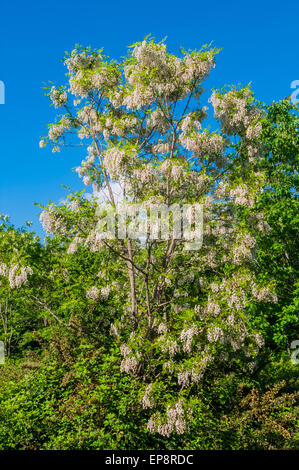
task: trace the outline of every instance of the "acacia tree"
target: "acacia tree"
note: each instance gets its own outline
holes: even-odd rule
[[[119,345],[122,357],[121,371],[140,381],[140,401],[148,416],[148,430],[166,436],[187,431],[199,391],[207,375],[240,366],[249,373],[254,370],[259,349],[263,346],[263,338],[249,326],[247,308],[250,302],[276,301],[274,286],[254,279],[256,244],[255,233],[270,230],[255,204],[264,187],[264,174],[256,169],[262,151],[260,138],[264,117],[263,109],[256,101],[249,86],[213,92],[210,101],[214,111],[215,125],[204,127],[209,108],[201,105],[202,83],[214,66],[218,50],[205,47],[198,51],[182,51],[179,57],[169,52],[164,44],[147,38],[143,42],[132,45],[127,58],[122,62],[109,61],[100,50],[76,48],[65,59],[68,81],[65,86],[52,87],[49,94],[54,106],[65,110],[49,128],[48,134],[40,143],[41,148],[50,143],[55,153],[65,146],[79,145],[87,149],[87,156],[76,170],[87,186],[91,185],[107,193],[109,206],[116,208],[115,186],[121,187],[128,200],[148,206],[201,203],[203,207],[204,226],[203,245],[198,250],[184,250],[184,241],[173,236],[170,240],[108,239],[102,238],[97,230],[97,207],[102,204],[94,197],[86,209],[86,201],[82,195],[71,195],[69,203],[57,206],[50,204],[40,216],[47,232],[69,237],[68,255],[75,257],[79,246],[89,247],[93,253],[109,250],[117,257],[117,269],[113,270],[103,262],[98,283],[86,289],[86,302],[95,305],[108,298],[118,301],[110,331]],[[102,279],[108,282],[103,287]]]

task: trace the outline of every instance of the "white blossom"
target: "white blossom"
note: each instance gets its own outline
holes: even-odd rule
[[[96,287],[94,286],[92,287],[86,291],[86,298],[90,300],[97,300],[99,297],[99,289]]]

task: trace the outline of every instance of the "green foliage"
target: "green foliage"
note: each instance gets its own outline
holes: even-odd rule
[[[193,418],[189,431],[182,436],[175,436],[170,439],[154,436],[146,429],[147,417],[140,404],[140,383],[119,372],[120,356],[118,350],[111,348],[108,354],[104,349],[95,350],[92,344],[81,343],[70,358],[70,344],[61,338],[59,354],[58,350],[41,363],[29,358],[16,364],[8,363],[1,369],[0,384],[0,449],[45,449],[49,450],[86,449],[98,450],[103,449],[128,450],[155,449],[159,450],[202,449],[274,449],[296,447],[296,422],[299,410],[294,405],[298,399],[299,371],[298,366],[291,366],[286,357],[279,363],[271,363],[252,379],[233,373],[209,378],[192,404]]]
[[[202,92],[200,83],[214,65],[214,56],[220,51],[209,46],[190,53],[182,49],[183,60],[169,53],[164,44],[148,38],[148,45],[137,43],[124,63],[108,62],[102,51],[77,46],[66,59],[75,95],[90,103],[78,111],[76,117],[69,113],[67,87],[51,87],[49,95],[55,107],[66,106],[67,112],[51,128],[41,147],[50,142],[56,152],[65,143],[64,136],[71,129],[93,139],[88,156],[79,169],[87,182],[110,188],[108,174],[120,167],[108,168],[115,151],[130,179],[136,201],[202,202],[206,207],[207,242],[200,251],[189,251],[174,240],[157,242],[97,240],[94,232],[98,222],[96,200],[85,197],[84,192],[68,194],[66,203],[44,207],[41,216],[49,233],[43,242],[30,231],[30,223],[20,229],[13,227],[6,216],[0,219],[0,341],[4,342],[6,363],[0,366],[0,450],[23,449],[41,450],[96,449],[168,449],[295,449],[298,445],[298,413],[299,365],[290,362],[289,347],[299,334],[298,231],[299,225],[298,174],[299,160],[298,109],[286,99],[266,107],[256,101],[250,88],[233,87],[213,94],[222,133],[199,131],[206,112],[198,107],[186,115],[191,98],[197,100]],[[187,101],[182,117],[176,119],[176,103],[182,99]],[[145,94],[153,83],[160,92]],[[213,201],[209,194],[215,189],[218,194]],[[140,149],[146,153],[138,160],[137,155]],[[99,142],[105,146],[104,155],[99,149]],[[108,166],[102,165],[102,159],[108,157]]]
[[[278,295],[278,303],[270,305],[260,304],[252,308],[252,319],[260,325],[264,335],[272,346],[284,350],[294,340],[298,339],[299,325],[298,306],[299,242],[298,238],[299,226],[298,174],[299,162],[299,124],[298,109],[287,100],[274,103],[267,108],[267,115],[263,123],[262,140],[264,148],[263,157],[258,163],[258,168],[266,173],[266,187],[257,207],[262,212],[271,229],[267,235],[258,239],[259,250],[257,254],[257,276],[272,278],[276,285],[276,291]]]

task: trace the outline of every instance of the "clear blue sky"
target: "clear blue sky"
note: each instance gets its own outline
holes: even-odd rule
[[[71,186],[74,190],[82,188],[81,182],[71,169],[80,163],[85,154],[80,155],[71,150],[65,150],[58,154],[52,154],[50,150],[38,148],[39,138],[46,133],[46,124],[53,121],[54,111],[41,88],[45,82],[52,81],[59,84],[64,81],[65,70],[61,60],[66,50],[70,51],[76,43],[99,48],[104,46],[104,52],[112,58],[119,58],[125,54],[127,46],[144,38],[149,32],[159,40],[166,36],[168,48],[173,52],[179,52],[179,45],[191,50],[212,41],[214,45],[223,48],[208,83],[209,87],[220,87],[225,84],[252,82],[253,89],[259,99],[269,102],[290,95],[290,82],[299,78],[299,62],[298,23],[299,3],[295,1],[225,1],[215,0],[210,2],[201,0],[177,1],[154,0],[140,1],[53,0],[46,3],[34,0],[28,2],[0,0],[0,78],[6,85],[6,103],[0,106],[0,153],[1,161],[0,184],[0,212],[11,215],[12,222],[19,226],[27,220],[33,220],[36,232],[42,233],[33,202],[46,203],[50,200],[57,202],[66,194],[60,185],[65,184]]]

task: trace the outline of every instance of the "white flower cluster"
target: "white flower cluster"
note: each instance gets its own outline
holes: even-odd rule
[[[163,365],[163,369],[164,373],[166,373],[173,374],[174,370],[174,365],[172,361],[166,361]]]
[[[92,300],[96,300],[100,298],[107,299],[109,295],[111,288],[111,286],[107,285],[106,287],[102,287],[100,291],[99,290],[98,288],[94,286],[90,288],[90,289],[86,291],[86,298]]]
[[[84,185],[89,186],[92,184],[92,180],[90,176],[89,175],[85,175],[83,178],[83,181]]]
[[[182,77],[184,81],[191,80],[196,80],[198,83],[204,80],[210,72],[213,67],[215,67],[215,63],[212,54],[208,54],[207,58],[204,60],[200,54],[188,54],[184,60],[185,69]]]
[[[69,118],[67,117],[62,118],[59,123],[55,124],[52,125],[49,129],[48,136],[51,141],[56,142],[59,137],[63,134],[65,130],[67,130],[71,128],[71,122]]]
[[[153,395],[153,384],[149,384],[146,388],[143,396],[141,402],[143,409],[152,408],[155,406],[155,401]]]
[[[248,187],[244,184],[238,186],[230,191],[230,198],[234,199],[235,204],[244,206],[249,207],[253,207],[254,203],[254,199],[249,195],[249,191]]]
[[[65,90],[60,90],[55,88],[55,86],[52,86],[50,93],[50,98],[56,108],[58,108],[66,104],[67,100],[67,94]]]
[[[0,275],[3,276],[8,276],[9,269],[6,264],[1,262],[0,265]]]
[[[206,254],[204,257],[204,261],[206,265],[212,268],[215,268],[217,265],[217,253],[215,249],[210,249]]]
[[[217,293],[219,290],[219,284],[214,282],[212,283],[211,283],[210,287],[213,293]]]
[[[136,117],[130,114],[128,115],[124,115],[119,118],[112,117],[111,115],[108,115],[104,122],[99,120],[95,126],[94,125],[94,130],[98,132],[102,132],[105,140],[108,141],[110,137],[110,135],[114,135],[118,137],[121,137],[126,134],[133,131],[138,121]]]
[[[94,286],[92,287],[86,291],[86,298],[90,300],[96,300],[98,299],[100,294],[99,293],[99,289],[96,287]]]
[[[155,129],[161,132],[161,133],[165,133],[168,129],[169,128],[169,124],[165,116],[162,111],[158,108],[157,108],[150,114],[147,120],[147,128],[150,129]]]
[[[121,372],[131,373],[135,375],[137,372],[139,363],[135,356],[130,356],[131,352],[132,353],[131,349],[127,347],[128,346],[124,344],[122,345],[121,346],[121,353],[123,357],[120,368]]]
[[[91,132],[89,128],[87,126],[83,127],[85,126],[81,127],[78,131],[78,138],[82,140],[85,138],[89,138],[91,136]]]
[[[223,278],[221,284],[219,284],[218,295],[221,295],[222,300],[226,302],[231,311],[231,313],[227,319],[230,326],[234,326],[235,320],[234,316],[234,312],[241,311],[245,310],[246,304],[246,292],[249,293],[253,285],[255,285],[250,275],[248,274],[244,275],[236,274],[227,279],[228,278]]]
[[[166,44],[148,44],[145,40],[141,44],[137,44],[133,50],[132,54],[137,60],[143,66],[152,68],[155,67],[161,68],[166,67]]]
[[[262,348],[264,346],[265,342],[263,337],[259,334],[255,334],[254,336],[254,340],[255,340],[259,348]]]
[[[220,327],[214,326],[213,327],[209,329],[207,336],[208,341],[211,342],[217,342],[219,339],[222,343],[224,340],[224,334],[223,330]]]
[[[98,67],[102,58],[100,54],[95,55],[93,54],[87,54],[84,50],[83,52],[79,52],[75,49],[74,49],[71,54],[69,58],[66,59],[64,63],[67,67],[69,72],[72,73],[76,73],[80,68],[85,69],[92,67]]]
[[[117,107],[124,105],[129,109],[139,109],[143,106],[149,105],[155,101],[158,95],[166,97],[170,102],[179,98],[183,98],[190,91],[192,86],[190,82],[196,81],[197,84],[207,76],[211,69],[215,65],[212,52],[205,54],[199,53],[191,54],[187,54],[184,59],[180,59],[168,53],[164,44],[154,44],[151,42],[144,41],[135,46],[133,50],[132,55],[135,60],[125,66],[124,72],[127,85],[119,87],[119,91],[112,93],[110,99],[113,105]],[[197,97],[202,93],[199,89],[193,92]],[[147,78],[151,78],[149,84]]]
[[[28,275],[32,275],[33,274],[33,270],[28,266],[20,266],[18,263],[10,267],[8,266],[4,263],[0,263],[0,275],[8,278],[9,283],[11,289],[18,288],[19,288],[23,285],[25,285],[28,281]]]
[[[114,86],[118,84],[120,78],[118,73],[109,73],[109,66],[107,67],[102,61],[102,57],[99,53],[95,54],[91,54],[84,52],[79,53],[78,51],[74,50],[69,58],[64,61],[67,66],[70,74],[69,84],[70,86],[70,92],[81,98],[87,97],[89,92],[93,90],[96,90],[104,95],[105,91],[105,87]]]
[[[133,109],[138,110],[144,106],[148,106],[155,100],[155,96],[150,88],[145,88],[141,83],[136,83],[130,92],[124,95],[121,102],[122,105],[126,106],[127,109]]]
[[[147,427],[151,433],[157,432],[163,436],[169,437],[174,432],[178,434],[183,434],[186,430],[187,425],[186,422],[186,415],[183,406],[182,400],[180,400],[172,406],[168,406],[167,411],[167,415],[166,422],[162,423],[159,414],[153,415],[148,422]]]
[[[237,244],[233,249],[233,261],[235,264],[239,264],[243,262],[244,260],[249,259],[253,256],[251,251],[254,247],[256,243],[256,242],[255,238],[254,238],[248,234],[244,234],[237,237]]]
[[[197,384],[202,378],[203,377],[206,370],[209,365],[213,361],[213,357],[209,352],[208,347],[207,345],[201,353],[201,356],[199,361],[198,359],[196,365],[192,368],[191,373],[191,382]]]
[[[262,232],[267,233],[271,230],[271,228],[267,221],[264,220],[264,214],[262,213],[256,213],[255,216],[257,220],[257,229]]]
[[[195,305],[194,309],[194,313],[197,315],[200,313],[201,307],[198,303],[197,305]]]
[[[253,162],[254,160],[254,158],[257,154],[259,149],[257,147],[253,145],[249,145],[247,148],[249,159],[250,162]]]
[[[190,382],[191,373],[189,370],[185,370],[183,371],[178,373],[178,385],[181,386],[181,389],[186,388],[189,386]]]
[[[118,75],[116,74],[109,74],[108,70],[103,66],[101,68],[93,71],[90,78],[90,88],[93,89],[102,89],[107,86],[114,86],[118,83],[119,79]]]
[[[249,140],[253,140],[257,138],[260,134],[262,130],[262,125],[259,121],[258,123],[250,125],[247,130],[246,135],[246,136]]]
[[[253,296],[259,301],[270,302],[274,302],[275,304],[278,300],[278,298],[276,294],[271,292],[269,288],[268,287],[264,287],[260,289],[255,285],[253,285],[252,292]]]
[[[201,127],[201,123],[193,120],[191,115],[187,115],[181,122],[180,127],[184,135],[188,134],[192,129],[200,129]]]
[[[167,353],[168,353],[170,357],[173,357],[180,352],[180,348],[176,340],[174,340],[166,339],[162,336],[160,340],[162,344],[161,343],[161,348],[162,352]]]
[[[217,317],[220,313],[221,310],[220,307],[219,303],[214,301],[209,297],[208,302],[206,308],[206,313],[214,317]]]
[[[78,96],[82,98],[87,97],[90,90],[91,90],[91,86],[87,86],[86,82],[84,82],[84,78],[83,71],[79,70],[76,74],[70,78],[69,83],[70,87],[69,90],[73,95]]]
[[[117,147],[112,147],[106,151],[104,155],[103,164],[105,168],[111,177],[111,178],[115,179],[119,178],[124,171],[125,167],[124,164],[127,159],[126,156],[125,152],[120,149]]]
[[[85,124],[91,124],[96,122],[98,118],[96,110],[90,105],[88,105],[81,109],[78,113],[78,118]]]
[[[168,177],[174,180],[174,181],[178,181],[185,173],[184,166],[167,159],[166,158],[160,166],[160,171],[163,176]]]
[[[66,226],[64,222],[61,217],[57,214],[55,212],[54,207],[49,207],[48,210],[43,211],[40,216],[40,220],[42,224],[43,228],[47,233],[51,233],[53,234],[58,233],[65,234],[66,232]]]
[[[252,121],[260,117],[260,110],[254,106],[250,106],[248,101],[250,93],[249,89],[246,88],[240,91],[232,90],[222,95],[216,92],[213,93],[210,99],[214,109],[214,117],[219,120],[223,129],[228,135],[241,134],[249,127]]]
[[[53,125],[50,127],[48,135],[50,140],[55,141],[62,135],[65,129],[63,125],[61,124],[56,124],[58,125]]]
[[[130,349],[126,344],[122,344],[120,348],[121,353],[123,357],[127,357],[130,353],[131,355],[131,351]]]
[[[155,101],[157,95],[162,95],[166,96],[170,99],[176,95],[179,89],[182,94],[188,92],[184,88],[184,82],[182,66],[182,61],[177,58],[167,56],[165,44],[155,44],[143,42],[143,43],[136,45],[133,51],[133,55],[138,61],[128,65],[124,69],[126,79],[131,88],[129,93],[124,94],[123,103],[130,108],[134,107],[138,109],[145,104],[147,105]],[[150,74],[150,87],[143,78]]]
[[[118,328],[114,325],[116,324],[111,323],[110,328],[110,334],[116,338],[118,339],[120,338],[120,334]]]
[[[208,116],[207,109],[208,111],[208,107],[204,106],[200,109],[200,112],[187,114],[181,121],[179,126],[184,136],[185,136],[191,133],[190,132],[194,131],[199,132],[202,128],[201,122]]]
[[[255,145],[250,144],[249,146],[248,144],[247,150],[249,158],[249,162],[254,162],[259,155],[260,154],[261,146],[259,143],[255,143]]]
[[[109,296],[111,290],[111,286],[109,285],[105,286],[107,287],[102,287],[101,290],[101,296],[103,299],[107,299]]]
[[[75,170],[80,178],[83,177],[83,181],[85,185],[90,185],[92,181],[91,180],[90,176],[88,174],[92,168],[94,164],[96,155],[95,156],[95,151],[93,147],[89,146],[87,150],[88,150],[88,154],[86,158],[85,159],[81,161],[81,165],[75,169]]]
[[[149,163],[144,165],[143,164],[142,168],[138,168],[133,170],[133,176],[141,183],[149,183],[153,181],[155,175],[151,164]]]
[[[161,323],[158,325],[158,329],[157,327],[158,334],[166,334],[168,330],[167,327],[166,323]]]
[[[204,373],[209,363],[211,362],[212,358],[207,352],[207,350],[205,350],[199,362],[197,362],[196,367],[193,367],[191,371],[187,369],[182,371],[178,373],[178,385],[181,386],[181,389],[187,388],[190,384],[191,383],[198,384],[204,375]]]
[[[68,254],[74,254],[78,249],[79,244],[83,241],[81,237],[77,236],[75,236],[75,237],[71,243],[70,244],[67,251]]]
[[[193,324],[192,327],[183,329],[180,335],[180,339],[184,344],[183,343],[183,348],[184,352],[190,353],[192,349],[192,341],[195,335],[196,336],[199,332],[198,328],[197,326]]]
[[[234,308],[234,310],[240,311],[244,309],[246,305],[246,298],[244,290],[243,290],[239,288],[237,293],[234,289],[234,287],[230,293],[229,291],[229,295],[227,299],[227,303],[230,308]]]
[[[181,144],[188,150],[192,152],[196,156],[201,157],[208,156],[213,156],[221,154],[223,151],[225,146],[223,137],[217,134],[213,134],[209,135],[206,131],[201,133],[197,133],[190,136],[186,136],[183,134],[181,134],[179,139]]]

